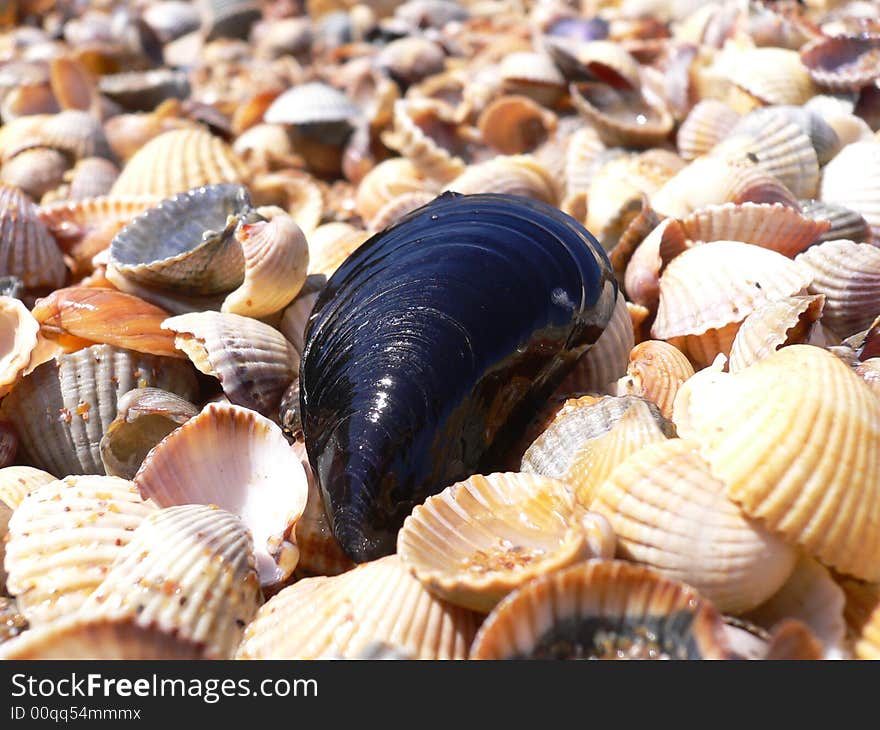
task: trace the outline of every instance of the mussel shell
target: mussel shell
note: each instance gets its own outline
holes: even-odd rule
[[[300,379],[301,405],[305,442],[338,540],[350,557],[362,562],[394,551],[397,531],[414,506],[447,486],[475,474],[503,470],[529,418],[608,324],[617,294],[611,267],[594,238],[573,219],[548,205],[522,197],[490,194],[466,196],[446,193],[365,242],[335,272],[315,304],[307,330]]]

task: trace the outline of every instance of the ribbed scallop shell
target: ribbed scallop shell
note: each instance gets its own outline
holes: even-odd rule
[[[41,326],[20,300],[0,295],[0,397],[6,394],[25,372],[31,362],[32,354],[37,346],[37,336]]]
[[[347,223],[339,222],[331,222],[321,226],[309,235],[309,275],[322,275],[329,278],[357,248],[370,238],[370,233]]]
[[[205,311],[181,315],[165,320],[161,328],[175,333],[175,345],[187,355],[201,372],[217,377],[230,401],[267,415],[275,415],[282,393],[299,372],[299,359],[292,345],[276,329],[255,319],[234,314]]]
[[[89,199],[107,195],[118,177],[120,170],[113,162],[101,157],[88,157],[78,162],[68,173],[65,178],[68,183],[67,200],[71,201]]]
[[[867,329],[880,311],[880,249],[869,244],[858,244],[844,240],[826,242],[812,247],[797,257],[797,262],[812,273],[811,293],[825,295],[825,304],[822,313],[822,324],[842,337]]]
[[[845,595],[844,617],[853,643],[853,653],[856,658],[864,660],[875,660],[880,659],[880,602],[880,583],[866,583],[847,578],[837,580]]]
[[[625,375],[618,380],[617,394],[621,396],[628,395],[638,396],[654,403],[665,418],[671,419],[674,399],[680,385],[694,374],[694,368],[682,352],[672,345],[663,341],[650,340],[639,343],[629,353],[629,361]]]
[[[22,131],[16,135],[16,142],[8,146],[3,144],[3,153],[4,159],[28,147],[49,147],[69,154],[76,160],[92,157],[114,158],[100,120],[88,112],[77,110],[67,110],[59,113],[39,118],[29,122],[21,122]]]
[[[162,507],[186,504],[214,504],[239,515],[254,537],[258,573],[262,584],[272,585],[282,582],[293,572],[299,557],[294,534],[296,524],[305,509],[308,491],[307,476],[299,459],[286,442],[280,429],[274,423],[250,410],[235,405],[209,404],[199,415],[190,419],[160,442],[145,458],[134,480],[141,492]]]
[[[706,462],[700,457],[695,443],[675,438],[648,445],[620,464],[597,489],[590,507],[608,519],[619,539],[618,556],[645,564],[672,579],[691,585],[715,604],[720,611],[737,613],[754,608],[775,593],[790,575],[797,557],[796,550],[763,528],[758,521],[746,518],[737,506],[725,496],[725,485],[712,475]]]
[[[245,165],[225,142],[206,131],[195,128],[168,131],[150,140],[127,162],[111,191],[112,196],[152,195],[164,198],[203,186],[227,182],[237,183],[247,179],[248,175]]]
[[[465,659],[476,631],[477,621],[474,613],[438,600],[409,574],[398,556],[392,555],[360,566],[339,576],[307,578],[283,590],[266,603],[245,630],[245,637],[236,654],[237,659],[301,659],[340,656],[344,658],[357,655],[375,641],[384,641],[402,648],[418,659]]]
[[[197,386],[191,366],[181,360],[141,354],[104,345],[96,345],[68,354],[62,354],[38,367],[15,386],[2,402],[2,414],[14,422],[20,437],[22,453],[30,464],[55,474],[103,474],[99,445],[105,429],[116,416],[118,398],[133,388],[153,386],[174,392],[188,399],[196,398]]]
[[[823,202],[836,203],[860,213],[871,227],[873,238],[880,240],[880,140],[875,141],[859,142],[848,145],[824,168],[820,192],[820,197]]]
[[[653,94],[646,85],[638,92],[619,91],[610,86],[588,82],[570,85],[570,93],[575,107],[596,129],[603,142],[608,146],[643,147],[659,146],[667,139],[674,126],[674,119],[663,100]]]
[[[722,620],[714,606],[688,586],[666,579],[650,569],[621,561],[591,560],[534,580],[511,594],[499,604],[483,623],[471,649],[471,659],[509,659],[513,658],[558,659],[598,658],[617,659],[723,659],[730,656]]]
[[[394,122],[393,136],[385,139],[385,143],[410,160],[419,172],[426,177],[442,183],[453,179],[465,170],[465,162],[459,155],[455,145],[448,149],[448,137],[454,138],[454,125],[442,118],[442,109],[434,102],[424,99],[396,100],[393,115]],[[432,133],[431,124],[443,131],[443,135]]]
[[[842,205],[813,200],[800,201],[800,205],[803,215],[813,220],[821,222],[828,221],[830,225],[827,231],[816,239],[816,244],[831,240],[845,239],[858,243],[872,243],[871,229],[861,214]]]
[[[18,188],[0,184],[0,276],[12,275],[21,279],[27,289],[54,289],[64,285],[67,275],[67,271],[61,252],[44,224],[39,220],[37,208]]]
[[[277,98],[264,114],[264,122],[272,124],[287,124],[291,125],[322,124],[345,122],[356,119],[360,114],[358,107],[342,92],[327,84],[316,82],[309,82],[292,87]]]
[[[524,95],[506,95],[493,100],[482,112],[477,120],[477,124],[483,143],[503,154],[512,155],[534,152],[556,129],[558,123],[557,116]]]
[[[399,221],[408,214],[429,203],[437,196],[433,192],[416,191],[403,194],[393,199],[380,209],[377,213],[368,223],[367,227],[369,231],[376,232],[381,231]]]
[[[856,91],[868,85],[880,76],[880,35],[867,33],[859,35],[843,35],[823,36],[815,39],[800,49],[801,60],[807,68],[813,81],[820,86],[839,92]]]
[[[755,363],[784,346],[809,342],[814,328],[823,313],[824,297],[819,295],[789,297],[768,302],[756,308],[743,322],[730,349],[729,370],[732,374]]]
[[[365,221],[371,220],[389,202],[400,195],[410,192],[418,192],[424,190],[428,185],[416,166],[407,157],[398,157],[382,161],[366,174],[358,186],[356,196],[356,209]]]
[[[532,52],[515,52],[508,55],[502,60],[498,71],[503,92],[507,94],[521,94],[527,96],[543,106],[552,107],[565,93],[566,81],[547,54]]]
[[[707,99],[697,103],[691,110],[679,128],[677,134],[677,145],[679,153],[683,159],[690,161],[710,152],[715,146],[727,136],[740,120],[740,115],[721,101],[711,99]]]
[[[680,436],[699,442],[701,454],[710,464],[713,473],[727,484],[727,493],[750,517],[762,519],[768,528],[784,536],[827,565],[869,581],[880,578],[880,449],[880,404],[867,385],[838,358],[821,348],[805,345],[793,345],[781,349],[739,373],[701,378],[696,376],[683,385],[676,400],[675,417]],[[681,402],[684,418],[678,417]]]
[[[109,567],[132,537],[134,531],[148,515],[155,511],[155,505],[143,500],[132,483],[115,477],[85,476],[66,478],[40,487],[23,499],[10,520],[6,548],[5,567],[8,574],[7,587],[12,595],[17,596],[20,608],[32,624],[44,624],[77,610],[103,579]]]
[[[234,515],[214,506],[188,505],[159,510],[147,517],[133,533],[129,542],[120,552],[106,576],[81,608],[81,613],[90,617],[127,618],[143,628],[157,628],[167,634],[203,647],[202,657],[212,659],[230,658],[240,642],[245,625],[254,617],[262,599],[255,569],[251,536],[245,524]]]
[[[487,614],[507,593],[535,577],[593,557],[614,557],[614,536],[603,520],[583,511],[578,505],[573,489],[566,483],[542,476],[513,473],[497,473],[486,476],[476,475],[445,489],[414,509],[398,535],[398,554],[403,563],[426,588],[442,599]]]
[[[566,196],[570,196],[579,192],[588,192],[601,155],[606,149],[593,126],[585,125],[575,131],[569,136],[565,149],[565,167],[564,171]]]
[[[732,46],[717,56],[711,70],[712,76],[723,79],[747,94],[752,99],[761,104],[782,104],[801,105],[818,92],[802,62],[797,52],[785,49],[768,47],[760,48],[738,48]]]
[[[554,183],[548,171],[531,155],[498,156],[488,161],[470,166],[460,175],[446,185],[445,189],[466,195],[480,193],[498,193],[524,196],[550,204],[556,204],[556,193]]]
[[[759,108],[746,115],[737,126],[736,133],[750,132],[756,141],[760,141],[764,147],[771,139],[775,139],[777,158],[783,149],[777,146],[784,140],[784,123],[792,124],[808,137],[820,166],[824,165],[838,153],[846,143],[838,135],[834,125],[828,122],[820,112],[808,106],[779,105]],[[806,170],[812,174],[810,156],[804,152],[803,162],[808,165]],[[778,158],[774,164],[781,163]],[[794,141],[793,137],[789,136],[790,141]],[[789,147],[788,152],[794,151]]]
[[[0,169],[0,182],[6,185],[18,187],[34,200],[38,201],[46,195],[60,186],[69,167],[68,158],[60,151],[44,147],[33,147],[20,152],[13,157],[5,161]]]
[[[5,547],[9,521],[13,512],[30,492],[45,484],[55,481],[55,477],[39,470],[25,466],[12,466],[0,469],[0,592],[7,593],[6,584],[7,575],[4,567]],[[2,626],[0,626],[0,636],[2,636]]]

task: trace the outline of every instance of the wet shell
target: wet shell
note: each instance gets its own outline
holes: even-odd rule
[[[230,147],[220,139],[201,129],[179,129],[163,133],[146,143],[126,164],[111,191],[112,196],[153,195],[163,198],[204,186],[222,183],[236,183],[247,179],[247,169]]]
[[[265,415],[275,415],[283,392],[299,373],[299,359],[292,345],[276,329],[255,319],[234,314],[205,311],[176,316],[165,320],[161,328],[173,333],[176,347],[184,352],[201,372],[217,378],[231,402],[254,410]]]
[[[596,129],[604,143],[609,146],[648,147],[663,145],[674,127],[674,119],[664,102],[645,86],[638,92],[621,91],[602,84],[586,82],[570,85],[570,93],[575,107]]]
[[[738,331],[730,351],[729,370],[732,374],[755,363],[784,346],[809,342],[816,324],[823,313],[824,297],[819,295],[784,298],[766,303],[757,308],[746,318]]]
[[[811,293],[825,295],[825,304],[822,314],[822,324],[842,337],[867,329],[880,311],[880,249],[869,244],[857,244],[850,241],[840,240],[827,242],[812,247],[796,258],[797,262],[807,268],[812,274]]]
[[[555,185],[548,171],[531,155],[517,155],[508,157],[498,156],[486,162],[470,166],[460,175],[447,185],[446,189],[466,195],[481,193],[498,193],[528,197],[550,204],[556,204]]]
[[[614,535],[602,519],[581,510],[569,485],[546,477],[512,473],[498,473],[485,476],[477,475],[449,487],[416,508],[406,520],[398,536],[398,553],[402,561],[425,587],[440,598],[486,614],[508,593],[533,578],[592,557],[614,557]]]
[[[369,645],[377,641],[384,641],[400,647],[417,659],[465,659],[476,631],[477,623],[474,613],[437,599],[409,574],[398,556],[390,556],[361,566],[339,576],[307,578],[281,591],[261,608],[255,620],[246,627],[244,639],[236,654],[237,659],[301,659],[337,656],[345,658],[359,654]]]
[[[311,82],[294,86],[276,99],[264,114],[264,122],[271,124],[304,125],[330,124],[355,120],[360,114],[360,110],[344,93],[324,83]]]
[[[525,96],[519,95],[507,95],[499,98],[489,104],[481,113],[477,121],[477,125],[483,142],[502,154],[513,155],[531,152],[544,142],[557,127],[557,116]]]
[[[824,36],[815,39],[800,50],[801,60],[807,68],[813,81],[820,86],[836,91],[856,91],[868,85],[880,76],[880,35],[867,33],[860,35],[844,35]]]
[[[196,382],[190,365],[180,360],[141,354],[104,345],[95,345],[70,354],[62,354],[38,367],[15,386],[2,402],[2,413],[15,423],[21,439],[22,452],[30,464],[55,474],[104,474],[98,446],[105,430],[116,416],[118,398],[133,388],[153,386],[174,392],[188,399],[196,398]]]
[[[100,443],[101,460],[108,475],[132,479],[150,450],[172,431],[197,414],[200,410],[188,401],[172,393],[156,388],[139,388],[128,392],[118,401],[118,415],[108,426]]]
[[[609,267],[587,232],[564,214],[542,203],[514,196],[492,195],[457,196],[447,193],[366,243],[335,272],[317,300],[308,329],[300,381],[305,441],[338,539],[349,555],[362,561],[393,549],[397,530],[414,506],[441,489],[474,473],[490,473],[503,468],[504,450],[520,437],[533,408],[556,387],[579,356],[596,341],[611,317],[617,291]],[[485,287],[483,270],[493,268],[492,286]]]
[[[18,187],[34,200],[38,201],[46,194],[60,186],[69,167],[69,162],[66,156],[60,151],[44,147],[34,147],[21,152],[3,163],[0,173],[0,181],[6,185]]]
[[[232,514],[214,506],[188,505],[159,510],[148,516],[133,533],[129,542],[120,552],[106,576],[81,608],[81,614],[97,619],[125,617],[144,629],[155,628],[180,640],[203,647],[202,657],[212,659],[230,658],[241,640],[245,625],[254,617],[262,600],[255,570],[251,535],[243,522]]]
[[[405,193],[418,192],[426,189],[427,183],[414,164],[404,156],[383,161],[366,174],[358,186],[356,197],[356,209],[363,219],[367,221],[372,220],[387,203]]]
[[[299,557],[294,534],[295,527],[305,508],[308,491],[307,476],[300,461],[274,423],[247,409],[232,405],[209,404],[199,415],[189,420],[159,443],[147,456],[133,480],[141,492],[162,507],[185,504],[215,504],[240,516],[254,537],[258,574],[263,585],[272,585],[282,582],[293,572]]]
[[[695,105],[679,128],[677,134],[677,145],[679,153],[683,159],[690,161],[710,152],[715,146],[727,136],[740,120],[740,115],[721,101],[710,99],[701,101]]]
[[[131,221],[113,240],[110,247],[110,263],[126,278],[153,287],[184,291],[188,294],[204,295],[230,291],[242,283],[244,276],[244,255],[233,233],[250,208],[250,201],[246,190],[239,185],[222,184],[199,188],[168,198]]]
[[[793,345],[781,349],[739,373],[702,378],[693,377],[679,389],[674,414],[680,436],[699,442],[701,454],[710,464],[713,473],[727,484],[727,493],[751,518],[762,519],[768,528],[781,534],[827,565],[865,580],[878,580],[880,563],[876,558],[880,544],[880,482],[877,477],[880,440],[880,403],[859,376],[830,352],[809,345]],[[685,417],[679,419],[680,403]]]
[[[589,659],[725,659],[730,654],[721,617],[713,606],[688,586],[668,580],[648,568],[619,561],[592,560],[534,580],[511,594],[495,608],[482,625],[471,649],[471,659]]]
[[[630,352],[626,373],[618,382],[617,395],[632,395],[641,397],[655,404],[665,418],[671,420],[674,400],[681,384],[694,375],[694,369],[683,353],[673,346],[663,341],[649,340],[638,344]]]
[[[156,507],[143,500],[132,483],[115,477],[86,476],[70,477],[40,487],[23,499],[10,520],[6,546],[5,567],[8,574],[7,589],[17,598],[21,610],[32,624],[44,624],[77,610],[103,579],[107,570],[131,538],[134,531]]]
[[[597,489],[590,507],[608,519],[619,539],[618,556],[645,564],[671,579],[689,584],[714,603],[720,611],[736,613],[751,609],[765,601],[779,589],[791,573],[797,557],[796,550],[763,528],[757,521],[746,518],[735,504],[725,496],[725,485],[712,476],[707,463],[699,456],[697,444],[679,439],[671,439],[648,445],[620,464]]]
[[[31,361],[33,353],[37,346],[37,336],[40,326],[36,319],[19,300],[5,296],[0,296],[0,397],[5,396],[16,382],[23,376]]]
[[[383,139],[387,145],[409,159],[421,175],[442,183],[451,180],[464,171],[466,162],[460,157],[464,147],[457,138],[456,125],[444,118],[442,105],[427,99],[396,100],[393,113],[394,125],[392,134]]]
[[[880,170],[880,141],[854,143],[847,146],[824,168],[820,193],[820,197],[823,202],[835,203],[860,213],[871,227],[873,238],[880,240]]]
[[[826,221],[830,223],[828,230],[818,237],[815,242],[820,243],[831,240],[845,239],[858,243],[870,243],[872,239],[871,229],[862,215],[841,205],[813,200],[800,201],[801,210],[804,216],[820,222]]]

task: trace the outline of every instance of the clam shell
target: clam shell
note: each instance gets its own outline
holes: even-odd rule
[[[255,620],[246,627],[244,639],[236,654],[237,659],[298,658],[317,658],[331,655],[346,658],[359,654],[373,642],[382,641],[398,646],[417,659],[465,659],[476,631],[476,614],[437,599],[409,574],[398,556],[393,555],[360,566],[339,576],[307,578],[281,591],[260,609]]]
[[[580,510],[571,487],[563,482],[541,476],[512,473],[495,473],[487,476],[477,475],[449,487],[414,509],[398,535],[398,554],[402,562],[427,589],[442,599],[486,614],[508,593],[533,578],[592,557],[612,557],[614,553],[614,536],[603,520]]]
[[[617,90],[610,86],[589,82],[572,84],[569,89],[573,103],[578,110],[596,129],[602,141],[608,146],[649,147],[662,145],[674,128],[674,118],[662,100],[651,92],[647,85],[637,92]]]
[[[294,86],[279,96],[266,111],[263,118],[265,122],[271,124],[308,125],[329,124],[352,121],[360,115],[360,110],[344,93],[327,84],[316,82],[310,82]]]
[[[8,575],[7,588],[18,600],[20,608],[31,624],[44,624],[77,610],[103,579],[107,570],[131,538],[134,531],[156,507],[143,500],[132,483],[115,477],[85,476],[70,477],[39,487],[22,500],[9,522],[4,564]]]
[[[735,504],[725,496],[725,485],[711,474],[708,464],[700,457],[695,443],[676,438],[649,444],[621,463],[596,489],[591,508],[607,518],[619,539],[618,556],[647,565],[669,578],[689,584],[714,603],[720,611],[737,613],[754,608],[765,601],[781,587],[793,570],[797,557],[796,550],[763,528],[758,521],[746,518]]]
[[[609,258],[619,286],[624,287],[626,278],[626,270],[636,251],[641,244],[657,227],[661,222],[660,218],[651,206],[647,196],[643,194],[638,213],[630,219],[616,243],[609,253]],[[656,286],[659,280],[659,263],[654,277]],[[626,215],[621,222],[625,221],[630,215]],[[632,207],[626,213],[632,213]],[[655,295],[659,294],[655,290]]]
[[[553,59],[568,79],[598,81],[615,88],[629,91],[639,89],[641,85],[638,61],[621,44],[607,40],[592,40],[585,43],[572,43],[563,39],[547,38],[545,44]]]
[[[18,636],[28,628],[28,624],[26,619],[19,611],[15,600],[0,595],[0,648],[7,641]],[[0,575],[2,575],[2,569],[0,569]]]
[[[114,237],[110,247],[110,262],[121,274],[135,282],[158,288],[179,290],[202,295],[215,294],[233,289],[242,284],[244,273],[244,255],[233,235],[236,227],[250,209],[250,201],[244,187],[232,184],[222,184],[199,188],[168,198],[134,219]]]
[[[823,36],[815,39],[800,49],[800,58],[809,71],[810,76],[816,84],[834,91],[856,91],[880,77],[880,35],[866,33],[859,35],[845,35]]]
[[[153,195],[164,198],[204,186],[222,183],[237,183],[246,179],[248,175],[246,167],[228,145],[218,138],[199,128],[171,130],[158,135],[145,144],[129,159],[109,193],[113,196]]]
[[[2,413],[14,422],[21,439],[21,449],[30,464],[55,474],[103,474],[99,444],[105,430],[117,414],[117,399],[133,388],[153,386],[174,392],[188,399],[196,398],[197,388],[191,366],[179,360],[140,354],[106,345],[95,345],[70,354],[62,354],[36,368],[13,388],[2,402]]]
[[[675,421],[681,436],[699,442],[701,455],[710,463],[713,473],[727,484],[727,493],[750,517],[763,520],[767,527],[802,547],[810,555],[843,572],[871,581],[880,577],[880,564],[875,557],[880,546],[880,482],[877,477],[880,440],[880,404],[868,387],[850,368],[829,352],[809,345],[790,345],[736,374],[691,379],[680,388],[675,405]]]
[[[486,162],[468,166],[464,172],[446,185],[445,189],[457,192],[465,195],[481,193],[497,193],[524,196],[550,204],[557,204],[555,184],[547,170],[531,155],[498,156]]]
[[[566,186],[566,192],[568,196],[581,192],[588,192],[600,158],[606,149],[597,132],[592,126],[586,125],[574,131],[569,137],[565,149],[564,173]]]
[[[880,613],[877,609],[880,605],[880,586],[876,583],[866,583],[847,578],[837,580],[845,596],[844,617],[853,641],[853,653],[856,658],[864,660],[875,660],[880,658]]]
[[[844,148],[824,169],[821,184],[820,197],[823,202],[836,203],[861,214],[870,226],[874,238],[880,240],[880,160],[880,141],[853,143]]]
[[[451,180],[464,171],[466,162],[459,156],[460,150],[456,138],[455,125],[443,118],[442,106],[428,99],[397,100],[394,105],[393,120],[393,134],[384,139],[386,145],[396,150],[410,161],[423,176],[441,183]]]
[[[679,128],[677,134],[677,146],[679,153],[683,159],[690,161],[708,153],[727,136],[740,120],[740,115],[724,103],[713,99],[707,99],[697,103],[691,110]]]
[[[556,129],[558,123],[556,115],[541,106],[526,96],[518,95],[505,95],[488,104],[480,114],[477,124],[483,143],[503,154],[513,155],[531,152],[548,139],[549,135]]]
[[[160,442],[145,458],[134,480],[141,492],[162,507],[185,504],[215,504],[240,516],[254,537],[258,574],[263,585],[274,585],[283,581],[293,572],[299,557],[294,534],[296,524],[305,509],[308,491],[307,476],[300,461],[288,445],[281,431],[274,423],[250,410],[233,405],[209,404],[200,414],[190,419]]]
[[[292,345],[275,329],[255,319],[234,314],[207,311],[180,315],[165,320],[161,327],[174,333],[176,347],[186,353],[199,370],[218,379],[231,402],[250,408],[265,415],[275,415],[282,393],[299,372],[299,359]]]
[[[375,59],[376,65],[390,76],[395,82],[404,87],[422,80],[443,71],[446,59],[444,48],[439,44],[425,37],[414,36],[395,39],[386,45],[377,55]]]
[[[67,110],[56,114],[48,115],[33,123],[21,134],[16,145],[10,148],[3,147],[4,159],[28,147],[49,147],[71,155],[76,160],[92,157],[101,157],[110,159],[114,157],[100,120],[88,112],[77,110]]]
[[[0,296],[0,396],[5,395],[24,374],[30,363],[37,344],[37,338],[40,324],[19,300],[5,296]]]
[[[841,205],[813,200],[800,201],[801,212],[804,216],[820,222],[828,221],[830,225],[828,229],[816,239],[815,243],[820,243],[831,240],[845,239],[858,243],[872,243],[872,234],[871,229],[862,215]]]
[[[385,205],[402,194],[412,192],[421,192],[429,186],[416,166],[407,157],[396,157],[381,162],[366,174],[358,186],[356,196],[356,210],[365,221],[372,220]]]
[[[497,606],[481,626],[470,652],[471,659],[540,658],[571,659],[579,658],[642,659],[722,659],[730,656],[723,623],[716,609],[689,586],[666,579],[648,568],[611,560],[592,560],[538,578],[512,593]]]
[[[34,147],[25,150],[5,161],[0,169],[0,180],[5,185],[18,187],[34,200],[39,201],[43,196],[59,187],[69,167],[68,158],[60,151],[45,147]]]
[[[680,385],[694,374],[694,369],[683,353],[669,343],[655,340],[650,340],[637,344],[629,353],[626,374],[618,380],[617,396],[633,395],[641,397],[655,404],[665,418],[671,419],[674,400]]]

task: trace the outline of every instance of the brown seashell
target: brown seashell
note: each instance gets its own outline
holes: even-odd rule
[[[477,124],[483,142],[500,153],[509,155],[522,154],[534,151],[557,127],[557,116],[525,96],[519,95],[506,95],[495,100],[484,109],[480,115]]]
[[[544,40],[548,51],[568,80],[583,80],[600,82],[616,89],[627,91],[638,90],[641,86],[639,62],[620,44],[609,40],[593,40],[576,44],[571,44],[562,39],[556,39],[552,37]]]
[[[34,147],[25,150],[6,160],[0,169],[0,181],[7,185],[18,187],[37,202],[47,193],[56,189],[62,182],[69,165],[68,158],[60,151],[45,147]]]
[[[876,609],[880,608],[880,586],[876,583],[869,583],[841,577],[837,581],[845,596],[844,616],[848,631],[852,636],[854,657],[864,660],[875,660],[880,658],[880,612]]]
[[[814,82],[820,86],[836,91],[856,91],[880,77],[880,35],[868,33],[857,35],[839,35],[818,37],[800,49],[800,57]]]
[[[801,212],[805,217],[818,221],[828,221],[830,227],[816,239],[815,243],[820,243],[831,240],[846,239],[858,243],[872,243],[871,229],[862,215],[841,205],[814,200],[800,201]]]
[[[823,202],[836,203],[844,206],[861,214],[870,226],[874,239],[880,240],[880,196],[878,192],[880,176],[880,141],[854,143],[847,146],[832,160],[824,168],[819,196]]]
[[[100,115],[101,104],[96,77],[80,62],[72,58],[61,56],[52,59],[49,64],[50,82],[54,96],[62,109],[72,109],[89,112]]]
[[[410,160],[422,176],[444,183],[462,173],[466,165],[460,155],[464,153],[464,145],[457,133],[457,124],[445,118],[442,105],[427,99],[397,100],[394,105],[394,124],[392,133],[382,136],[385,144]]]
[[[661,221],[642,241],[634,250],[626,266],[624,277],[624,286],[627,297],[636,304],[645,307],[651,315],[655,313],[659,300],[659,282],[662,263],[659,250],[665,228],[672,224],[672,218]]]
[[[570,93],[575,107],[596,129],[604,143],[609,146],[644,147],[658,146],[664,143],[674,127],[674,119],[663,101],[646,86],[639,91],[622,91],[606,85],[589,82],[570,85]]]
[[[687,358],[675,347],[663,341],[650,340],[639,343],[629,352],[629,362],[625,375],[618,380],[617,394],[639,396],[654,403],[665,418],[671,419],[674,399],[680,385],[694,374],[694,370]]]
[[[189,121],[178,117],[161,108],[151,113],[143,113],[121,114],[107,120],[105,124],[105,131],[109,145],[117,158],[124,161],[131,159],[143,146],[156,137],[168,131],[184,128],[196,129],[196,125]]]
[[[690,161],[708,153],[731,132],[740,120],[740,115],[724,103],[713,99],[707,99],[697,103],[691,110],[679,128],[677,134],[677,145],[679,153],[683,159]]]
[[[375,61],[378,67],[390,75],[392,79],[404,87],[439,73],[444,69],[446,57],[442,46],[424,37],[413,36],[396,39],[387,44],[377,55]]]

